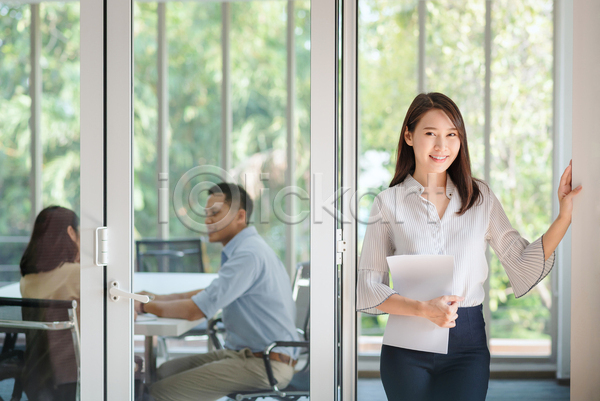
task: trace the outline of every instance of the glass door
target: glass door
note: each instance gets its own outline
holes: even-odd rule
[[[104,41],[106,133],[106,224],[109,234],[109,260],[102,280],[107,290],[116,282],[124,292],[148,290],[159,296],[193,290],[189,286],[205,278],[225,283],[232,270],[228,244],[206,228],[215,184],[222,182],[243,186],[254,206],[243,232],[251,229],[267,251],[285,279],[278,303],[292,304],[298,318],[303,310],[310,314],[309,322],[292,318],[292,327],[305,330],[295,339],[309,339],[311,348],[269,353],[273,364],[283,370],[294,367],[291,378],[281,377],[276,390],[267,382],[265,390],[286,391],[286,380],[293,378],[316,399],[330,399],[338,390],[337,363],[337,313],[336,217],[327,203],[336,192],[337,14],[336,1],[176,2],[124,2],[108,0],[95,19],[104,35],[96,35]],[[136,379],[145,380],[151,394],[165,383],[171,367],[202,355],[213,355],[219,343],[236,351],[250,347],[249,361],[256,364],[255,374],[264,376],[263,344],[244,337],[235,341],[241,330],[228,320],[232,304],[242,297],[205,304],[206,317],[183,324],[180,318],[162,332],[147,328],[175,317],[156,310],[155,316],[134,316],[132,302],[123,296],[117,301],[95,290],[92,295],[105,309],[104,387],[106,399],[134,399]],[[216,326],[216,340],[199,326],[209,318],[219,317],[217,310],[222,309],[223,327]],[[82,389],[92,399],[103,398],[88,375]],[[247,329],[264,333],[282,324],[265,321]],[[183,240],[201,244],[189,253],[190,247],[172,251],[171,246]],[[144,358],[144,375],[134,374],[138,358]],[[277,340],[287,332],[277,328],[267,339]],[[224,373],[217,382],[243,380]],[[201,255],[189,263],[182,259],[192,252]],[[186,380],[171,379],[179,392]],[[258,294],[259,280],[245,291]],[[160,257],[147,258],[154,244]],[[197,297],[187,297],[204,314]],[[267,305],[261,301],[248,315]],[[148,280],[160,280],[151,288]],[[308,361],[319,370],[309,370]],[[189,389],[201,393],[205,387]],[[144,311],[153,311],[150,302]],[[243,386],[230,391],[251,389]]]
[[[90,193],[91,186],[103,184],[82,167],[85,151],[80,149],[81,142],[80,119],[83,101],[80,97],[81,36],[80,2],[12,2],[0,2],[0,80],[3,84],[0,93],[0,293],[2,298],[0,335],[3,345],[2,385],[0,395],[3,399],[40,398],[53,396],[74,400],[79,392],[79,330],[81,320],[95,319],[93,308],[81,308],[80,287],[80,271],[88,265],[91,248],[89,218],[81,204]],[[40,321],[50,323],[45,327],[57,330],[36,330]],[[59,359],[64,363],[56,369]]]
[[[473,175],[489,183],[502,202],[514,228],[532,242],[542,234],[552,220],[553,194],[553,117],[553,3],[549,1],[518,5],[504,1],[466,1],[460,3],[428,0],[382,1],[360,0],[356,2],[344,2],[342,55],[343,97],[343,140],[352,143],[344,147],[343,159],[352,161],[344,164],[345,187],[353,187],[357,195],[347,208],[356,211],[353,222],[347,225],[354,246],[350,246],[352,260],[359,260],[368,216],[374,197],[388,186],[393,176],[399,131],[410,102],[420,92],[441,92],[451,97],[463,111],[468,132]],[[556,295],[552,295],[553,276],[547,277],[524,298],[515,300],[507,276],[491,248],[488,252],[489,276],[485,284],[486,299],[484,304],[492,366],[502,370],[512,370],[512,364],[527,361],[545,371],[556,361]],[[379,372],[379,357],[387,315],[356,315],[356,337],[357,371],[367,377]],[[363,393],[376,394],[385,399],[381,382],[371,379],[358,382],[358,400]],[[353,286],[350,279],[341,290],[347,291]],[[351,325],[344,326],[344,333],[354,333]],[[523,145],[516,148],[510,144],[516,139]],[[354,374],[343,377],[350,381]],[[523,62],[526,53],[528,64]]]
[[[131,86],[130,27],[130,9],[119,2],[83,2],[81,9],[81,179],[81,302],[84,313],[81,320],[81,397],[86,400],[127,399],[132,391],[133,374],[133,359],[130,342],[127,337],[133,325],[133,311],[127,300],[113,301],[108,292],[110,283],[116,282],[121,290],[131,292],[131,250],[128,245],[131,237],[131,138]],[[108,369],[109,365],[119,368]]]

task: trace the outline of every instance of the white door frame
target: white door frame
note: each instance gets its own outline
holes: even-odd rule
[[[310,375],[310,397],[315,400],[338,400],[337,376],[338,358],[337,331],[337,303],[338,278],[336,262],[336,215],[327,212],[335,209],[335,196],[337,181],[337,145],[336,141],[337,123],[337,14],[337,2],[333,0],[313,0],[311,4],[311,83],[311,214],[310,247],[311,273],[310,300],[311,317],[310,328],[310,359],[312,367]]]
[[[80,41],[81,45],[80,62],[80,161],[80,249],[81,274],[80,279],[80,301],[83,308],[81,315],[81,398],[87,401],[101,401],[105,399],[104,358],[105,291],[104,284],[105,267],[100,267],[95,264],[95,229],[105,225],[105,209],[104,141],[105,135],[104,92],[104,7],[102,2],[91,0],[80,0]]]
[[[356,310],[357,250],[358,188],[357,184],[358,114],[358,75],[358,0],[345,0],[342,4],[342,33],[341,56],[342,91],[341,106],[342,114],[341,141],[342,155],[341,172],[343,193],[341,207],[343,216],[341,225],[346,249],[344,253],[341,274],[341,328],[340,387],[341,399],[345,401],[355,401],[357,396],[357,325],[360,320],[359,315]]]
[[[132,68],[133,52],[133,0],[104,0],[107,6],[106,15],[106,127],[106,218],[109,235],[109,263],[107,267],[106,286],[117,280],[120,289],[132,293],[133,261],[133,128],[133,72]],[[111,300],[106,301],[106,364],[107,399],[128,401],[133,399],[133,306],[130,299],[122,298],[115,302]]]
[[[600,367],[600,344],[597,339],[600,323],[596,317],[600,300],[598,287],[600,283],[598,241],[600,234],[600,206],[598,200],[600,193],[600,158],[597,151],[600,140],[595,129],[589,130],[590,125],[597,124],[597,112],[600,102],[598,95],[600,84],[597,78],[598,64],[600,60],[600,51],[593,39],[600,35],[600,29],[597,19],[600,14],[600,3],[593,0],[573,1],[573,41],[572,136],[573,170],[572,181],[573,189],[582,184],[583,190],[573,201],[571,275],[571,400],[597,399],[600,389],[600,382],[597,377]]]
[[[106,295],[107,284],[116,279],[121,289],[132,291],[132,230],[133,226],[132,191],[133,180],[132,165],[132,45],[132,1],[105,0],[106,8],[98,0],[81,0],[81,215],[81,240],[82,250],[81,299],[86,311],[82,318],[82,374],[81,378],[82,400],[116,399],[126,401],[133,399],[133,319],[131,301],[110,302]],[[311,3],[311,164],[313,199],[311,206],[311,363],[316,367],[311,374],[311,395],[313,399],[333,400],[338,398],[337,375],[337,310],[336,223],[335,216],[326,212],[326,199],[336,191],[337,69],[337,5],[335,0],[318,0]],[[109,263],[103,268],[94,265],[94,230],[105,224],[109,229]]]
[[[84,312],[81,319],[81,396],[85,401],[110,399],[127,401],[133,399],[133,317],[131,301],[122,299],[118,302],[108,301],[106,293],[108,283],[117,280],[121,289],[132,291],[132,186],[133,182],[132,165],[132,2],[115,0],[98,1],[81,0],[81,250],[81,301]],[[95,266],[95,228],[107,225],[109,259],[107,267]]]

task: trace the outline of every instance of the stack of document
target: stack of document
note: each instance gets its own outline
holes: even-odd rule
[[[448,255],[397,255],[386,258],[392,275],[393,289],[402,296],[419,301],[427,301],[445,295],[452,295],[453,283],[454,256]],[[390,314],[383,338],[383,344],[420,351],[447,354],[448,348],[449,329],[440,327],[426,318],[411,316],[394,315]]]

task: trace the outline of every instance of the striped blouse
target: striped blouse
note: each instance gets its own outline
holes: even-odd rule
[[[444,215],[440,219],[434,204],[421,195],[425,188],[409,174],[400,184],[382,191],[374,200],[359,262],[357,282],[357,310],[372,314],[383,314],[375,308],[396,292],[389,287],[389,268],[385,257],[393,255],[454,255],[455,263],[453,279],[453,295],[466,297],[459,307],[477,306],[483,302],[485,294],[483,284],[487,278],[489,269],[485,254],[487,242],[494,249],[509,278],[514,294],[517,298],[526,294],[549,273],[554,263],[555,252],[545,261],[541,237],[532,243],[523,238],[511,225],[498,199],[487,185],[479,185],[483,198],[460,217],[456,213],[461,207],[460,196],[448,173],[446,185],[446,195],[450,200]]]

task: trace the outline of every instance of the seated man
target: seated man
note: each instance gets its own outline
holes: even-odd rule
[[[232,391],[270,388],[261,352],[275,340],[297,341],[295,323],[295,307],[292,297],[290,280],[284,266],[274,252],[258,234],[255,227],[247,226],[252,210],[252,202],[244,189],[233,184],[221,183],[211,188],[206,206],[209,241],[223,243],[221,267],[217,278],[206,289],[179,294],[156,295],[155,300],[147,304],[136,303],[136,311],[152,313],[162,317],[182,318],[194,320],[204,317],[209,318],[221,309],[226,333],[224,349],[203,354],[171,360],[161,365],[157,372],[157,381],[150,389],[150,393],[156,400],[191,401],[216,400]],[[293,348],[277,347],[270,355],[273,365],[273,373],[281,388],[286,387],[293,375],[297,352]]]

